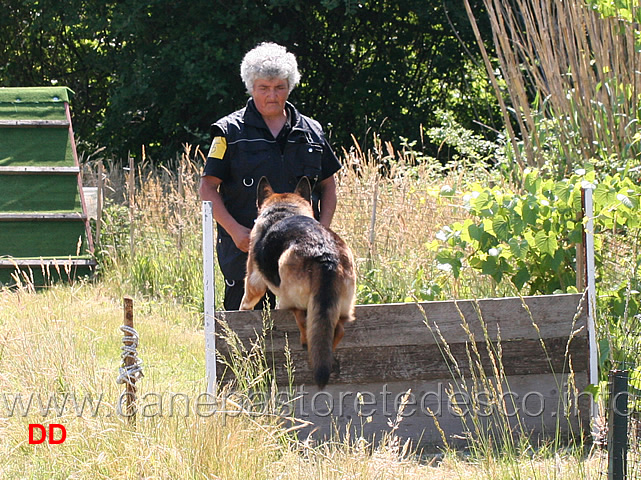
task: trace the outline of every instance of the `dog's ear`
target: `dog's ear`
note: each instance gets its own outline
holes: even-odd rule
[[[309,180],[305,175],[299,181],[296,187],[294,192],[303,198],[307,201],[311,203],[311,186]]]
[[[257,205],[259,209],[267,198],[274,194],[274,192],[267,178],[264,175],[260,180],[258,184],[257,191]]]

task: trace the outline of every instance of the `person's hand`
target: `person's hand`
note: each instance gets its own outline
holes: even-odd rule
[[[230,234],[237,248],[243,252],[247,253],[249,248],[250,229],[242,225],[238,224]]]

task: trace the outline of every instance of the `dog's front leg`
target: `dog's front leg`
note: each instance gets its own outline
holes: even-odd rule
[[[267,286],[262,277],[257,271],[254,270],[248,271],[245,280],[245,287],[243,297],[240,306],[240,310],[252,310],[258,302],[265,294],[267,290]]]
[[[347,320],[347,317],[340,317],[335,328],[334,334],[333,345],[333,350],[335,350],[337,346],[340,342],[342,339],[344,335],[344,324]]]

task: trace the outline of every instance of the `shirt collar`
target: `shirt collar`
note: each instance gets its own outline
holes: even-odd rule
[[[252,98],[249,98],[248,100],[243,118],[246,124],[252,126],[260,128],[268,129],[266,124],[259,111],[258,111]],[[300,115],[295,107],[290,102],[286,102],[285,107],[287,114],[287,123],[291,129],[292,129],[298,126],[300,122]]]

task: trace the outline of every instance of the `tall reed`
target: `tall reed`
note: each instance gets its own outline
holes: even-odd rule
[[[491,21],[493,38],[503,82],[498,82],[494,65],[483,48],[488,74],[493,80],[496,95],[502,100],[506,94],[510,105],[502,109],[507,126],[516,125],[522,146],[516,146],[513,153],[520,165],[542,168],[560,179],[586,162],[598,162],[605,171],[636,166],[641,152],[640,132],[641,58],[638,2],[630,1],[627,9],[620,7],[609,12],[598,7],[612,2],[543,0],[483,0]],[[474,26],[476,22],[468,0],[464,0],[468,15]],[[478,29],[476,29],[478,44],[483,45]]]

